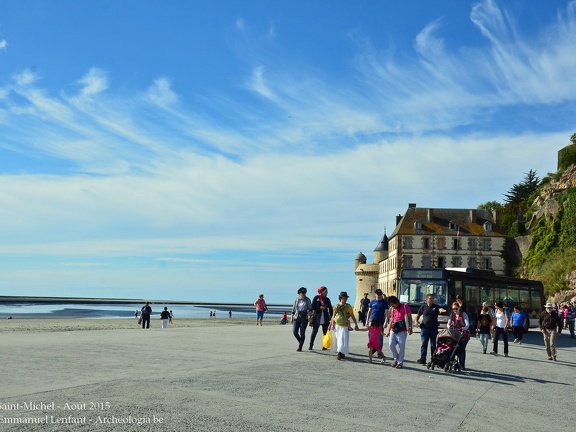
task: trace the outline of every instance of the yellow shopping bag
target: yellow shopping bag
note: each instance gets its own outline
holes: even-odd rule
[[[322,341],[322,346],[327,349],[330,349],[331,347],[332,341],[331,332],[329,331],[323,336]]]

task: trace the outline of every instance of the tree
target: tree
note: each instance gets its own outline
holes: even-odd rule
[[[572,144],[576,144],[576,133],[575,133],[571,136],[570,140]]]
[[[526,175],[525,179],[520,183],[514,184],[508,193],[504,194],[505,200],[505,204],[510,205],[520,205],[527,201],[533,193],[537,191],[540,182],[540,178],[536,175],[536,171],[531,169]]]

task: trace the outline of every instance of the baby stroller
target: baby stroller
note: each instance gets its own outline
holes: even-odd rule
[[[436,351],[431,356],[431,361],[427,363],[427,369],[432,369],[433,371],[435,367],[443,368],[445,372],[458,372],[462,369],[459,363],[459,342],[461,337],[461,333],[454,329],[444,329],[439,332],[437,339]]]

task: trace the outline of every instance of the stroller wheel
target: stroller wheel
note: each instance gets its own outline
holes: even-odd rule
[[[426,369],[431,369],[432,365],[431,361],[430,363],[429,361],[426,366],[428,368]]]
[[[454,367],[454,371],[456,372],[460,372],[461,369],[459,364],[455,364]]]
[[[446,364],[444,368],[445,373],[446,372],[450,372],[450,365],[448,364]]]

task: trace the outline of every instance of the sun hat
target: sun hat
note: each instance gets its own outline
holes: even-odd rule
[[[342,298],[349,298],[349,297],[346,291],[341,291],[343,292],[340,292],[339,296],[340,300]]]
[[[545,308],[552,308],[555,306],[551,303],[546,303]]]

